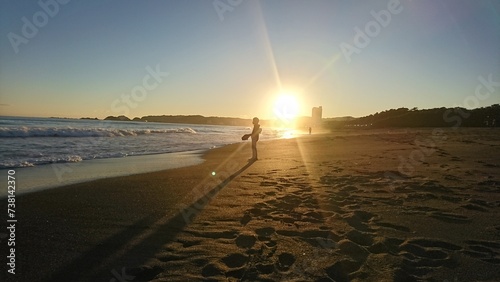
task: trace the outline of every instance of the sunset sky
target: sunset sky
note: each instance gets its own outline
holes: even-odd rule
[[[270,1],[235,0],[165,1],[70,1],[66,0],[16,1],[0,0],[0,115],[78,117],[99,117],[124,114],[130,117],[153,115],[199,114],[209,116],[254,117],[273,118],[273,102],[280,93],[289,93],[296,96],[300,104],[299,115],[309,115],[313,106],[323,106],[323,117],[362,116],[397,107],[423,108],[463,106],[468,108],[482,77],[494,81],[490,96],[485,85],[478,106],[488,106],[500,102],[500,2],[487,0],[412,0],[343,1],[339,0],[309,1],[276,0]],[[376,22],[375,15],[382,19],[382,24]]]

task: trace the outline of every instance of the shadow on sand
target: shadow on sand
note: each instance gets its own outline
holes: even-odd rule
[[[239,169],[194,202],[180,211],[175,215],[164,223],[160,223],[149,235],[144,236],[140,242],[123,253],[116,255],[120,251],[135,238],[146,232],[151,226],[158,223],[157,216],[150,215],[136,222],[123,231],[102,242],[48,277],[41,281],[140,281],[149,280],[155,277],[162,269],[135,269],[129,272],[126,267],[135,267],[145,263],[149,259],[153,258],[156,253],[166,244],[174,239],[179,232],[183,230],[224,187],[254,163],[254,161],[250,161],[244,166]]]

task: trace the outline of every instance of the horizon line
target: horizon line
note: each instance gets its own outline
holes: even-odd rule
[[[219,118],[223,118],[248,119],[253,119],[249,117],[242,117],[220,116],[207,116],[199,114],[178,114],[174,115],[170,114],[160,114],[158,115],[147,115],[140,117],[135,117],[131,118],[127,116],[123,115],[109,115],[103,118],[93,117],[89,116],[73,117],[45,116],[34,116],[12,115],[0,115],[0,117],[8,117],[31,118],[47,118],[70,119],[81,119],[104,120],[108,117],[118,117],[123,116],[129,118],[132,122],[134,118],[143,118],[149,116],[185,116],[183,117],[192,116],[198,116],[210,118],[211,117]],[[449,107],[444,106],[431,108],[424,108],[412,107],[414,108],[405,107],[393,108],[380,111],[366,115],[362,116],[350,116],[350,115],[331,117],[322,117],[322,119],[345,118],[361,118],[365,117],[386,111],[399,109],[404,108],[411,110],[416,109],[418,111],[424,110],[441,109],[441,108],[452,109],[460,108],[468,110],[472,110],[484,108],[491,107],[495,105],[500,105],[499,103],[495,103],[488,106],[479,107],[475,108],[467,108],[459,106]],[[295,118],[312,118],[312,116],[299,116]],[[264,121],[274,120],[280,118],[268,119],[260,119]]]

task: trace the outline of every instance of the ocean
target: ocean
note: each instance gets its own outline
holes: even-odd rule
[[[209,125],[177,124],[146,122],[138,122],[51,118],[5,117],[0,117],[0,174],[7,175],[7,170],[14,169],[19,178],[18,191],[25,192],[106,177],[133,174],[196,164],[201,162],[200,153],[206,150],[241,141],[241,136],[251,131],[251,123],[248,127]],[[280,129],[263,128],[261,140],[282,138],[290,133],[286,130]],[[0,197],[6,193],[3,188]]]

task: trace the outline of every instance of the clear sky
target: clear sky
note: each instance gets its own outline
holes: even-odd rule
[[[312,1],[276,0],[270,1],[236,0],[136,1],[124,0],[90,1],[62,0],[20,1],[0,0],[0,115],[78,117],[102,117],[124,114],[128,116],[194,114],[209,116],[252,117],[273,118],[273,101],[280,92],[289,92],[298,97],[301,115],[310,115],[312,106],[323,106],[323,117],[362,116],[392,108],[405,107],[427,108],[475,105],[486,106],[500,102],[500,2],[491,0],[399,0],[352,1],[336,0]],[[489,96],[486,86],[480,99],[471,99],[480,83],[479,75],[494,82]],[[374,13],[379,15],[379,24]]]

